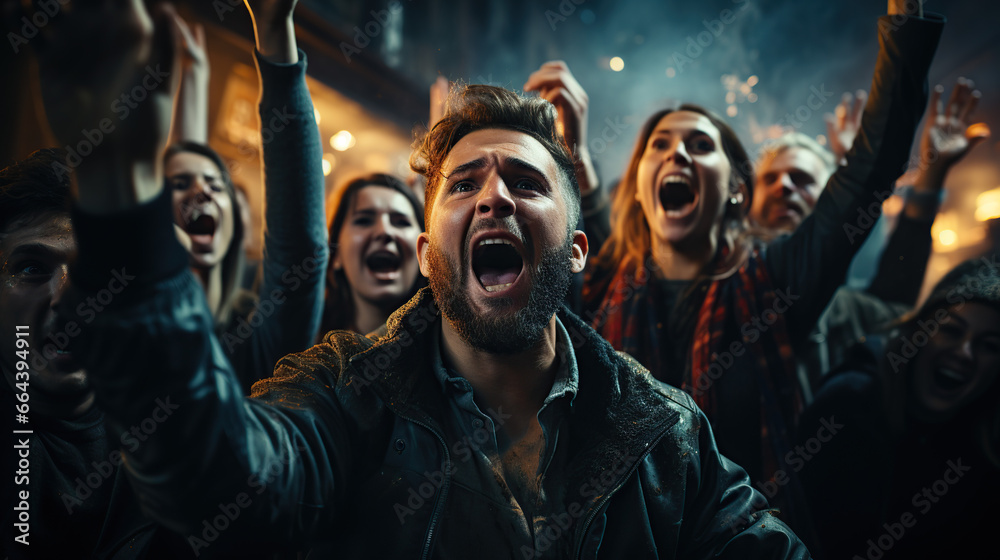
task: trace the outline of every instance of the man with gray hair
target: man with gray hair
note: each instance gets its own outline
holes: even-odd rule
[[[959,78],[945,111],[941,100],[942,86],[936,86],[932,93],[929,113],[921,135],[920,157],[912,185],[901,188],[905,202],[894,229],[882,253],[877,272],[866,291],[843,287],[836,294],[802,348],[796,348],[799,377],[805,387],[815,388],[822,376],[844,359],[850,346],[860,338],[904,314],[917,303],[931,249],[931,227],[939,206],[946,174],[971,148],[985,137],[981,129],[966,128],[980,95],[972,81]],[[849,94],[845,95],[834,118],[827,120],[834,154],[803,133],[790,132],[766,144],[757,163],[757,178],[750,215],[764,237],[792,232],[810,217],[828,179],[853,141],[865,99],[863,92],[858,92],[855,103]],[[859,216],[856,224],[844,224],[845,235],[851,238],[874,226],[880,212]],[[885,200],[894,193],[888,191],[878,198]]]

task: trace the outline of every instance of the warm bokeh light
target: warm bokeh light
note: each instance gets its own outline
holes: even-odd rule
[[[342,130],[334,134],[330,139],[330,143],[331,147],[338,151],[346,151],[355,145],[356,141],[353,135],[348,130]]]
[[[666,75],[668,78],[672,78],[676,76],[676,72],[675,68],[669,66],[666,70]]]
[[[328,176],[332,171],[334,167],[336,162],[336,158],[331,154],[325,153],[322,159],[322,163],[323,171],[324,176]]]
[[[938,239],[943,246],[950,246],[954,244],[957,239],[957,235],[954,230],[946,229],[939,232]]]
[[[755,103],[758,99],[758,95],[755,93],[750,93],[747,97],[747,101],[751,103]]]
[[[616,72],[621,72],[624,68],[625,64],[622,58],[618,56],[611,58],[609,63],[610,69]]]
[[[975,123],[966,128],[966,137],[979,137],[981,136],[986,137],[990,136],[991,132],[989,126],[985,123],[981,122],[979,123]]]
[[[318,109],[319,108],[314,108],[314,116],[316,124],[319,125],[321,122],[321,115]]]
[[[735,105],[729,105],[726,112],[728,116],[733,117],[737,116],[738,112],[737,106]]]
[[[883,214],[890,216],[896,216],[901,212],[904,206],[904,199],[900,196],[894,195],[886,199],[882,204]]]
[[[979,221],[986,221],[1000,217],[1000,186],[998,188],[986,191],[977,196],[976,203],[975,218]]]
[[[755,75],[753,75],[748,78],[746,83],[751,87],[755,86],[758,82],[758,77]]]

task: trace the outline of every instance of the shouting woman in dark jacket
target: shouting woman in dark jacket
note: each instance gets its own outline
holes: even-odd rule
[[[811,453],[802,462],[802,479],[811,504],[821,542],[813,552],[824,559],[871,558],[973,558],[994,546],[992,528],[996,517],[983,513],[1000,501],[1000,322],[1000,266],[993,257],[963,262],[939,282],[920,309],[893,331],[884,344],[883,337],[873,337],[856,349],[849,363],[826,379],[802,417],[797,444]]]

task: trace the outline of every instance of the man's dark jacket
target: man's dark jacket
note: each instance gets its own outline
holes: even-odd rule
[[[142,424],[162,398],[178,407],[133,451],[125,450],[126,467],[144,509],[183,536],[199,554],[214,553],[233,543],[281,544],[344,558],[803,558],[809,555],[795,535],[772,514],[741,468],[719,455],[708,422],[687,395],[654,380],[636,361],[616,352],[588,326],[566,310],[558,314],[571,339],[579,369],[579,388],[567,420],[566,469],[547,472],[547,494],[545,526],[536,526],[534,548],[482,548],[497,525],[497,513],[480,500],[474,508],[451,497],[451,473],[464,466],[444,427],[448,403],[431,369],[434,334],[442,321],[427,288],[389,318],[387,335],[377,340],[346,332],[333,332],[312,349],[280,359],[273,378],[257,383],[252,398],[245,398],[214,334],[202,291],[187,268],[187,257],[172,235],[167,195],[120,217],[139,230],[136,242],[112,254],[89,221],[104,218],[76,213],[81,256],[73,268],[75,288],[65,299],[70,307],[101,289],[84,270],[101,270],[113,263],[136,271],[134,284],[103,311],[75,341],[74,351],[94,375],[97,397],[116,431]]]

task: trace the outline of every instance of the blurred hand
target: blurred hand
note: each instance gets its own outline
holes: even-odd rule
[[[432,129],[443,117],[445,113],[447,100],[450,93],[450,84],[447,78],[440,75],[430,87],[430,110],[428,130]]]
[[[833,153],[837,162],[841,163],[846,154],[850,149],[860,129],[863,112],[867,99],[867,93],[863,90],[858,90],[855,95],[846,92],[835,110],[835,114],[825,114],[830,149]]]
[[[943,86],[938,85],[932,90],[929,110],[920,138],[920,175],[941,180],[950,168],[962,158],[976,145],[989,137],[990,132],[985,123],[970,124],[972,115],[981,96],[980,92],[974,89],[974,82],[960,77],[952,91],[951,96],[946,107],[942,101]]]
[[[551,61],[543,64],[538,70],[531,74],[523,87],[524,92],[537,91],[541,97],[552,103],[558,111],[557,127],[577,161],[577,177],[582,195],[587,195],[598,187],[598,181],[587,146],[587,122],[589,97],[563,61]]]
[[[244,0],[247,7],[250,12],[256,26],[263,27],[273,27],[281,25],[291,17],[298,0]]]
[[[87,209],[98,212],[112,211],[155,196],[162,188],[162,152],[169,136],[174,97],[179,79],[177,45],[181,42],[178,16],[169,4],[160,5],[154,19],[140,0],[126,0],[113,3],[77,2],[51,19],[32,42],[37,52],[42,98],[49,124],[59,143],[79,151],[79,161],[69,163],[77,169],[80,203]]]
[[[282,63],[297,63],[298,59],[294,32],[293,13],[298,0],[244,0],[253,22],[258,51],[271,61]]]
[[[189,27],[183,19],[178,18],[178,26],[181,40],[180,51],[185,69],[207,74],[209,71],[209,60],[207,54],[204,26],[199,23]]]
[[[537,91],[541,97],[552,103],[558,110],[558,126],[569,147],[575,152],[586,148],[587,132],[587,115],[589,99],[586,93],[571,73],[566,64],[561,61],[551,61],[543,64],[538,70],[531,74],[523,87],[524,92]]]

